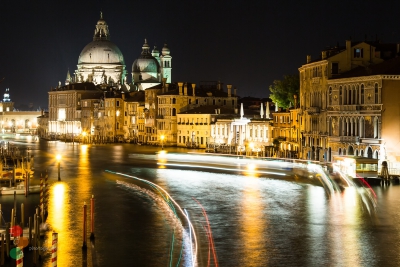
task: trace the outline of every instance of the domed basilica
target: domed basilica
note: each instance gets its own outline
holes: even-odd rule
[[[127,80],[128,75],[125,69],[126,65],[122,54],[120,50],[114,43],[110,41],[110,34],[107,23],[103,18],[102,12],[94,31],[93,41],[85,46],[79,56],[77,68],[72,78],[68,72],[66,80],[66,86],[70,83],[76,83],[91,82],[97,85],[118,85],[119,88],[125,91],[129,91],[144,90],[159,84],[165,79],[167,83],[171,83],[171,60],[170,51],[166,44],[163,47],[160,54],[156,47],[151,51],[146,39],[143,45],[141,54],[134,62],[132,66],[132,80],[129,84]]]

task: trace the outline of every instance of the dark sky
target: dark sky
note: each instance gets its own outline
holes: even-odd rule
[[[32,103],[36,106],[47,107],[49,89],[60,81],[64,84],[67,70],[74,71],[81,51],[92,39],[96,23],[102,10],[111,34],[111,40],[122,50],[130,82],[132,62],[140,55],[142,45],[146,37],[151,47],[156,44],[160,49],[166,41],[171,51],[172,61],[172,81],[194,82],[219,80],[225,84],[231,84],[237,88],[239,96],[269,97],[268,87],[274,80],[280,79],[286,74],[296,74],[300,66],[305,63],[306,55],[311,54],[315,59],[326,46],[344,45],[346,39],[359,40],[380,38],[383,42],[400,42],[400,1],[372,1],[368,0],[330,1],[305,0],[301,1],[239,1],[235,0],[227,1],[131,1],[109,0],[98,1],[82,0],[56,1],[0,0],[0,23],[1,27],[0,52],[0,78],[6,77],[0,85],[0,94],[10,87],[11,98],[17,105]]]

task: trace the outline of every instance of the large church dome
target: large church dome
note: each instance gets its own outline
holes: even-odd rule
[[[95,63],[105,64],[109,63],[114,64],[120,64],[125,65],[124,61],[123,56],[119,48],[112,42],[108,40],[95,40],[85,46],[80,55],[78,60],[78,64],[87,63],[92,63],[97,64]]]
[[[125,83],[126,81],[125,77],[126,77],[125,65],[123,56],[119,48],[114,43],[110,41],[110,35],[108,26],[101,13],[94,32],[93,41],[84,47],[79,57],[77,66],[78,68],[75,72],[75,81],[80,82],[92,82],[96,84]]]

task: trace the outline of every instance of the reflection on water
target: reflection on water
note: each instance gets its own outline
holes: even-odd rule
[[[240,200],[241,222],[241,239],[240,241],[243,245],[243,251],[242,253],[244,262],[252,261],[257,262],[269,262],[269,257],[271,252],[266,249],[269,245],[269,238],[263,235],[267,231],[268,219],[264,211],[269,208],[262,200],[262,194],[258,185],[259,183],[255,177],[246,177],[246,181],[243,185],[242,196]],[[242,266],[243,263],[239,265]]]
[[[76,256],[73,255],[74,246],[76,246],[76,238],[74,237],[74,233],[71,229],[71,207],[69,197],[71,194],[70,189],[67,183],[63,182],[58,182],[60,183],[53,184],[49,193],[49,202],[47,223],[51,226],[52,230],[53,231],[58,233],[58,266],[69,266],[69,263],[77,261]],[[52,247],[51,240],[52,233],[53,232],[49,231],[46,236],[47,242],[47,247],[50,248]]]

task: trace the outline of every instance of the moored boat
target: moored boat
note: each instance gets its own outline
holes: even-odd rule
[[[0,190],[0,195],[13,195],[14,193],[14,192],[19,195],[24,194],[25,194],[25,185],[21,184],[18,185],[14,187],[1,187]],[[29,192],[30,194],[35,193],[39,193],[40,191],[40,185],[32,185],[34,186],[29,186]]]

